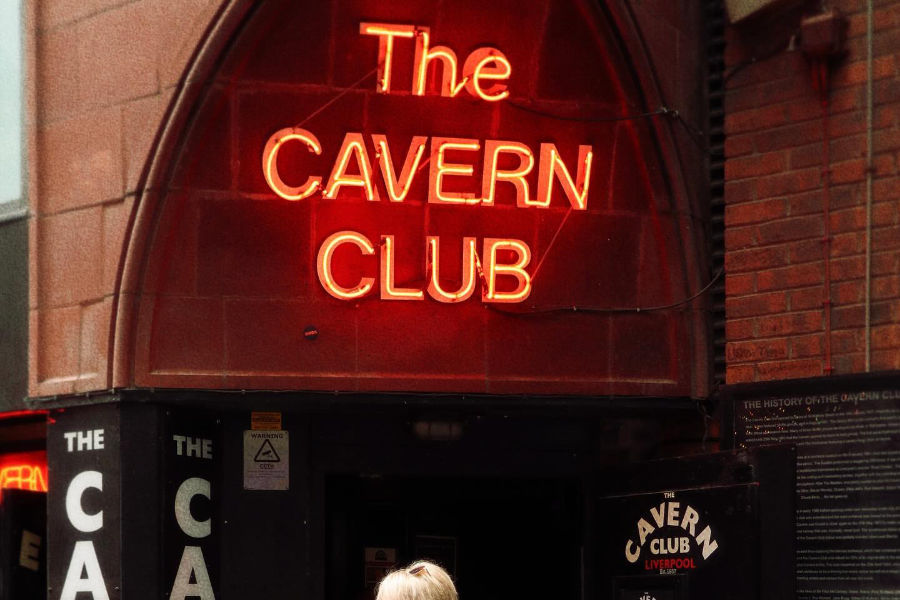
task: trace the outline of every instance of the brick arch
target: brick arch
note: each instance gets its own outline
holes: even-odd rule
[[[331,352],[315,372],[296,372],[297,363],[253,364],[253,355],[268,351],[260,346],[248,351],[247,364],[233,363],[235,348],[254,344],[246,330],[235,338],[247,343],[229,346],[227,329],[229,297],[249,306],[267,292],[273,297],[262,311],[244,307],[245,315],[263,318],[278,301],[295,309],[291,299],[308,293],[281,269],[271,291],[248,285],[227,268],[238,264],[251,280],[256,274],[238,255],[227,260],[197,258],[202,251],[188,245],[212,245],[209,228],[239,236],[245,224],[240,214],[233,214],[215,178],[226,171],[243,203],[266,202],[258,176],[242,171],[242,164],[258,161],[257,155],[234,149],[247,141],[231,130],[228,139],[214,140],[226,122],[244,124],[234,112],[236,104],[255,102],[244,80],[260,81],[261,94],[277,95],[281,86],[291,86],[246,48],[298,50],[288,37],[266,37],[266,10],[257,3],[235,0],[224,4],[194,57],[171,108],[148,165],[122,267],[115,326],[114,385],[190,387],[320,389],[383,389],[410,391],[422,389],[416,377],[398,375],[386,389],[379,382],[391,367],[353,368],[335,382],[327,377],[334,367],[353,359],[334,347],[312,357],[310,363]],[[686,192],[669,125],[654,117],[609,128],[641,171],[637,180],[629,182],[609,174],[609,187],[643,186],[647,196],[662,199],[636,211],[642,224],[626,246],[610,248],[630,260],[629,251],[649,240],[652,247],[632,263],[636,268],[660,270],[659,281],[638,284],[627,294],[608,293],[602,304],[614,306],[661,305],[682,298],[700,286],[698,239],[683,235],[680,215],[698,215]],[[644,316],[626,316],[634,325],[605,325],[597,330],[618,348],[628,344],[628,328],[659,329],[669,348],[659,354],[660,372],[642,371],[637,364],[619,365],[617,353],[608,351],[594,374],[582,383],[562,387],[570,393],[660,395],[703,395],[705,388],[704,320],[694,315],[681,320],[662,317],[649,326]],[[580,0],[572,3],[570,11],[588,24],[578,35],[595,38],[596,52],[606,60],[593,71],[614,89],[610,103],[626,114],[650,111],[663,104],[656,77],[630,12],[613,1],[602,7]],[[438,373],[430,381],[442,381],[432,391],[522,392],[525,379],[514,373],[506,381]],[[339,89],[360,74],[335,72],[341,50],[330,47],[318,58],[296,65],[298,81],[323,77]],[[256,224],[271,227],[274,252],[291,248],[290,233],[277,228],[290,221],[289,206],[272,204],[276,209]],[[554,83],[566,88],[566,101],[592,93],[593,81],[560,79]],[[230,157],[216,156],[218,169],[196,159],[199,138]],[[347,318],[328,306],[321,312],[297,317],[291,324],[297,326],[311,319],[326,319],[337,326]],[[418,354],[433,356],[436,361],[453,360],[438,348],[408,340]],[[198,212],[197,195],[222,205],[219,213]],[[217,263],[184,270],[185,256]],[[259,251],[263,238],[245,240],[244,255]],[[539,381],[534,389],[552,391],[560,385],[549,380]],[[177,350],[199,339],[200,345],[192,355]],[[377,99],[364,101],[366,111],[378,111]],[[304,109],[310,115],[322,102],[312,99]],[[328,74],[312,72],[329,60]],[[533,81],[532,89],[548,89],[546,82]],[[615,212],[615,199],[611,193],[607,212]],[[245,47],[243,57],[232,52],[236,45]],[[579,129],[558,126],[572,137]],[[416,15],[397,15],[397,20],[416,19]],[[262,103],[257,111],[264,115],[270,107]],[[341,18],[332,16],[331,26],[338,27]],[[549,10],[543,18],[552,21],[554,12]],[[173,343],[158,345],[165,335]],[[598,140],[607,129],[592,133]],[[179,315],[192,315],[188,324]],[[545,33],[554,25],[543,22]],[[282,322],[268,327],[274,333]],[[479,117],[476,110],[467,119]]]
[[[134,359],[137,300],[148,252],[148,242],[160,205],[161,196],[158,192],[166,178],[170,163],[194,106],[203,93],[204,85],[214,70],[216,61],[253,6],[252,0],[223,0],[186,64],[185,72],[161,124],[138,184],[139,192],[125,238],[125,246],[118,277],[112,326],[110,364],[112,388],[134,386]]]

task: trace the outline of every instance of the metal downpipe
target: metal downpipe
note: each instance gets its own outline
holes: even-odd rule
[[[873,0],[867,0],[867,75],[866,92],[867,96],[866,135],[867,153],[866,176],[866,234],[865,269],[865,371],[870,373],[871,367],[871,288],[872,258],[872,216],[874,167],[873,154],[873,34],[874,27],[873,16]]]

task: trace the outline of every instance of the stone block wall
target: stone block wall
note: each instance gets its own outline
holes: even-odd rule
[[[150,148],[177,84],[199,40],[220,4],[217,0],[31,0],[26,3],[29,165],[30,241],[30,291],[29,396],[46,396],[104,389],[110,387],[108,356],[116,279],[135,194]]]

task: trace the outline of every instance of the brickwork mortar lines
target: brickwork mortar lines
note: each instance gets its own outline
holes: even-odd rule
[[[726,97],[726,321],[728,383],[823,375],[824,361],[822,294],[822,209],[822,112],[810,85],[808,67],[799,55],[784,52],[745,68],[728,82]],[[865,2],[840,0],[834,6],[850,17],[848,55],[833,69],[834,83],[831,95],[832,116],[828,149],[831,159],[830,252],[833,279],[829,294],[833,305],[832,351],[837,373],[862,371],[864,294],[866,141],[865,136]],[[875,59],[874,178],[872,285],[873,350],[877,329],[879,355],[872,362],[881,368],[897,368],[900,363],[900,233],[898,150],[900,146],[900,63],[895,48],[900,35],[900,0],[885,0],[876,9]],[[743,59],[739,46],[726,52],[727,70]],[[786,340],[787,352],[771,350]]]

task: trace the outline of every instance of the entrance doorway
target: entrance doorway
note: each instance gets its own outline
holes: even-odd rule
[[[399,567],[421,558],[434,559],[451,572],[462,599],[499,600],[526,598],[553,598],[557,600],[579,600],[582,592],[582,502],[579,482],[574,479],[552,479],[465,477],[334,476],[326,478],[326,599],[331,600],[369,600],[374,597],[374,585],[386,565],[394,561]]]

